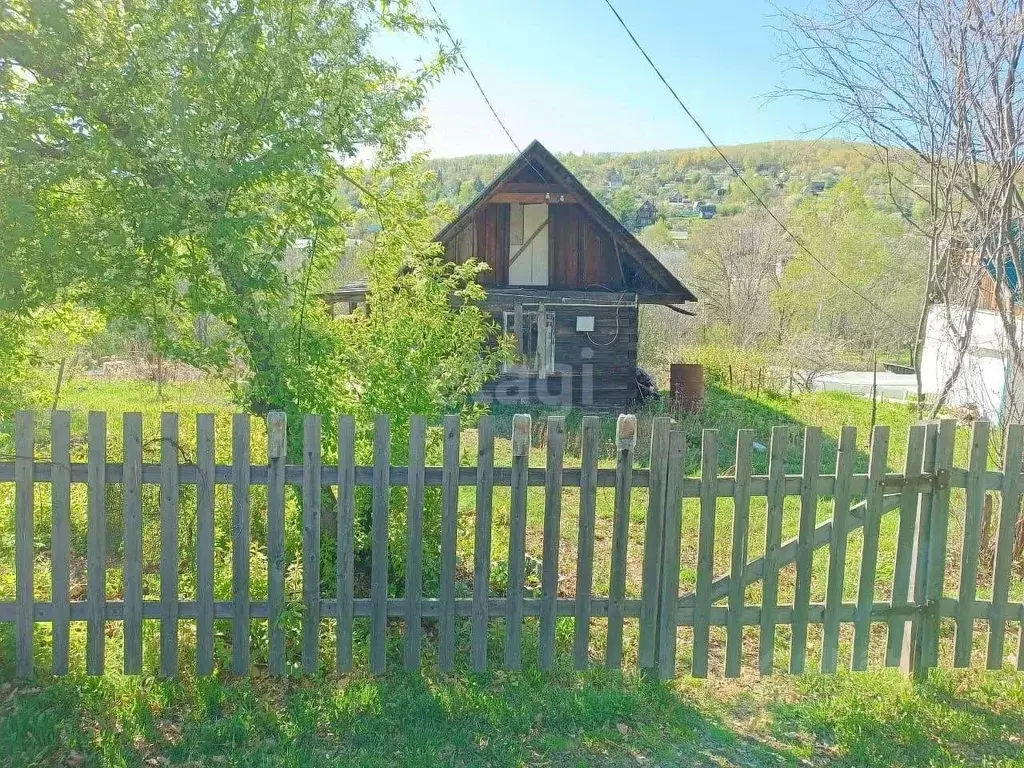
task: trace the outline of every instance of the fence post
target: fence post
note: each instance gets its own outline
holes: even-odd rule
[[[610,669],[621,668],[622,654],[623,606],[625,595],[630,506],[633,465],[633,454],[636,444],[636,415],[624,414],[618,417],[616,432],[617,461],[610,583],[609,590],[608,631],[606,666]]]

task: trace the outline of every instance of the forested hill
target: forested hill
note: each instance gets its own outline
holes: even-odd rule
[[[671,218],[698,200],[717,205],[717,215],[735,214],[751,203],[751,195],[711,147],[691,149],[658,150],[624,153],[557,154],[560,160],[621,219],[627,220],[646,199],[655,204],[661,217]],[[723,151],[758,194],[770,201],[780,201],[830,187],[846,176],[862,182],[869,197],[884,206],[888,187],[885,169],[872,146],[836,140],[780,141],[724,147]],[[458,208],[466,204],[515,157],[510,154],[431,159],[430,166],[438,173],[432,197],[446,200]]]

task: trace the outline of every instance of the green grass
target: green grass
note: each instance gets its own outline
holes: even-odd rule
[[[748,671],[737,681],[680,679],[667,687],[643,681],[635,675],[636,624],[627,621],[626,673],[574,673],[563,667],[547,676],[534,669],[536,622],[524,628],[526,672],[440,675],[434,671],[435,639],[425,641],[424,675],[350,676],[268,680],[258,666],[264,650],[265,624],[254,626],[256,671],[251,679],[197,680],[192,677],[191,622],[182,622],[182,677],[175,681],[120,676],[120,626],[112,622],[107,643],[107,677],[83,677],[84,624],[73,624],[71,677],[55,681],[44,674],[30,684],[13,684],[13,625],[0,625],[0,682],[0,728],[0,766],[12,765],[577,765],[1024,765],[1024,681],[1015,673],[941,670],[917,687],[890,671],[797,678],[755,676],[756,632],[748,630],[743,660]],[[697,474],[701,429],[719,428],[719,472],[730,473],[736,429],[750,427],[764,445],[774,424],[794,425],[786,471],[801,471],[800,426],[816,423],[824,428],[822,472],[832,471],[839,428],[848,422],[860,428],[858,471],[866,471],[869,401],[831,392],[780,398],[711,388],[705,410],[679,420],[688,435],[687,473]],[[144,411],[146,461],[156,461],[160,410],[181,412],[182,451],[194,452],[194,415],[211,411],[217,414],[218,462],[230,462],[230,404],[226,393],[208,384],[169,385],[160,401],[151,384],[76,380],[68,387],[64,405],[73,409],[74,459],[84,460],[85,411],[107,410],[110,461],[120,459],[120,413]],[[0,486],[0,600],[13,600],[13,487]],[[563,595],[573,594],[579,493],[565,489],[560,560]],[[217,495],[217,599],[230,598],[230,492],[224,487]],[[158,597],[158,494],[147,487],[144,500],[146,599]],[[49,503],[45,485],[36,486],[37,600],[49,599]],[[599,490],[594,589],[601,595],[607,589],[612,502],[610,489]],[[901,472],[912,410],[882,403],[878,422],[892,426],[890,469]],[[638,596],[646,493],[637,489],[631,510],[629,592]],[[507,545],[508,488],[495,492],[494,585],[499,591]],[[693,588],[698,505],[689,499],[684,507],[682,589]],[[111,549],[107,595],[120,597],[118,550],[119,490],[112,486],[108,494]],[[732,516],[731,500],[719,501],[715,551],[715,574],[728,570]],[[464,564],[472,562],[474,491],[465,488],[460,495],[459,554]],[[262,542],[265,501],[254,488],[254,597],[265,592]],[[877,591],[884,596],[891,581],[896,517],[888,514],[883,525]],[[530,492],[528,510],[528,554],[541,557],[542,494]],[[954,595],[963,498],[954,498],[946,594]],[[74,487],[72,546],[80,553],[85,547],[84,492]],[[751,509],[750,557],[763,552],[764,503],[756,500]],[[182,552],[189,553],[194,489],[182,488]],[[497,463],[508,464],[510,412],[498,412]],[[855,595],[860,541],[853,535],[847,564],[846,599]],[[579,412],[568,412],[569,448],[565,466],[578,465]],[[812,600],[823,600],[827,556],[823,550],[815,555]],[[146,667],[152,676],[157,659],[157,626],[144,623]],[[286,523],[290,551],[297,551],[299,529],[296,499],[290,498]],[[721,676],[725,632],[712,630],[712,676]],[[543,412],[537,413],[531,462],[543,466]],[[48,627],[36,625],[39,671],[49,664]],[[571,645],[571,621],[559,623],[559,653],[564,665]],[[785,513],[785,536],[797,533],[797,499],[788,498]],[[332,623],[324,622],[322,649],[325,670],[332,668]],[[253,461],[265,459],[265,432],[253,421]],[[475,434],[468,424],[462,436],[463,464],[475,457]],[[494,621],[490,658],[501,659],[502,621]],[[792,567],[781,574],[781,600],[791,599],[795,576]],[[357,663],[365,667],[365,621],[357,622]],[[776,659],[781,670],[788,659],[787,632],[780,629]],[[688,629],[680,631],[680,672],[688,671]],[[458,621],[460,664],[468,657],[468,627]],[[217,656],[226,667],[229,632],[219,627]],[[606,423],[603,466],[612,466],[612,423]],[[400,627],[391,636],[391,669],[400,665]],[[192,591],[194,565],[182,563],[182,595]],[[592,631],[594,660],[603,657],[603,625]],[[40,415],[37,452],[49,455],[44,415]],[[878,624],[871,655],[876,663],[884,643],[884,626]],[[811,627],[809,668],[815,668],[819,636]],[[641,414],[640,446],[648,439],[651,413]],[[965,467],[967,439],[960,434],[957,464]],[[1024,586],[1015,575],[1011,594],[1021,600]],[[1009,653],[1016,649],[1016,623],[1010,623]],[[831,515],[829,499],[821,500],[819,520]],[[766,456],[755,455],[755,472],[766,471]],[[75,584],[85,582],[78,563],[72,565]],[[760,599],[757,586],[747,591],[749,601]]]

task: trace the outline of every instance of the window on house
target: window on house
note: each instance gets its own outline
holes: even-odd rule
[[[540,338],[538,323],[539,313],[535,310],[524,310],[522,311],[523,325],[521,360],[517,363],[505,364],[505,372],[515,371],[537,373],[541,371],[541,363],[544,362],[544,370],[549,372],[554,370],[555,360],[554,326],[554,313],[546,312],[546,342]],[[515,334],[515,313],[507,310],[504,314],[504,331],[508,334]],[[540,349],[543,345],[547,349]]]

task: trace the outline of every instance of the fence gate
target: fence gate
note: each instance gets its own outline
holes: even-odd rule
[[[684,431],[665,416],[653,419],[649,467],[635,467],[637,418],[623,415],[617,421],[614,467],[599,467],[601,425],[597,416],[582,419],[580,467],[565,467],[566,429],[563,417],[548,417],[545,466],[531,467],[531,418],[520,414],[512,422],[510,466],[497,466],[493,417],[479,419],[475,464],[461,465],[459,416],[444,417],[442,466],[425,467],[427,424],[420,416],[411,419],[407,467],[391,464],[391,419],[381,414],[373,424],[372,465],[356,465],[356,422],[347,415],[336,421],[338,461],[322,462],[322,418],[304,417],[302,464],[288,464],[285,414],[268,415],[266,464],[253,464],[249,415],[233,416],[230,465],[216,463],[214,416],[197,417],[194,457],[182,457],[177,414],[162,415],[159,463],[144,463],[142,416],[123,415],[121,461],[108,461],[106,413],[88,415],[86,462],[72,462],[71,415],[52,413],[49,458],[36,459],[33,413],[16,414],[14,461],[0,462],[0,483],[14,483],[15,600],[0,603],[0,621],[15,623],[16,671],[23,677],[34,673],[36,622],[51,625],[53,674],[67,674],[72,621],[86,624],[85,669],[94,676],[105,671],[107,622],[121,623],[125,673],[143,672],[143,620],[159,620],[159,673],[178,674],[180,623],[194,622],[196,673],[213,672],[215,620],[230,620],[231,668],[236,675],[251,671],[252,620],[267,619],[267,671],[286,673],[285,612],[301,609],[301,667],[309,673],[321,668],[321,621],[336,621],[335,666],[341,672],[352,668],[355,618],[369,618],[368,653],[372,673],[385,672],[390,624],[403,625],[403,664],[413,670],[421,664],[424,622],[436,624],[437,664],[447,671],[466,659],[474,671],[500,661],[487,656],[493,618],[504,620],[503,667],[523,666],[524,626],[537,633],[537,664],[547,670],[556,663],[556,623],[560,617],[573,617],[573,666],[583,669],[603,652],[605,666],[618,669],[635,648],[639,666],[668,680],[677,673],[681,627],[692,628],[692,675],[708,676],[713,627],[725,627],[724,674],[740,674],[745,627],[757,627],[759,673],[776,670],[777,628],[790,626],[789,672],[799,674],[807,667],[809,627],[820,625],[820,670],[835,672],[852,625],[852,669],[867,669],[873,628],[885,627],[884,662],[920,677],[938,663],[944,618],[953,622],[952,664],[970,665],[977,618],[988,622],[987,667],[1003,665],[1008,621],[1024,626],[1024,603],[1010,601],[1014,537],[1019,515],[1024,427],[1007,429],[1002,471],[987,470],[990,428],[984,421],[974,424],[967,469],[954,467],[955,420],[912,426],[903,472],[888,472],[889,428],[874,428],[867,474],[855,474],[856,430],[842,428],[834,473],[822,473],[822,433],[816,426],[804,429],[802,473],[786,474],[791,427],[774,427],[767,451],[767,475],[753,475],[754,432],[738,430],[732,473],[719,475],[717,430],[702,431],[700,476],[686,476]],[[301,488],[301,606],[286,603],[285,486]],[[159,486],[159,599],[143,599],[143,488]],[[441,488],[439,594],[423,595],[424,498],[427,487]],[[230,486],[231,600],[216,601],[215,486]],[[358,485],[372,494],[369,595],[356,597],[354,529]],[[400,590],[388,582],[391,487],[406,487],[405,575]],[[85,600],[72,600],[72,487],[86,486]],[[613,488],[607,595],[594,590],[598,488]],[[528,499],[544,499],[539,596],[527,596]],[[986,503],[989,491],[1000,496],[989,599],[977,599]],[[325,487],[337,494],[335,573],[321,572],[321,495]],[[579,489],[576,563],[559,563],[564,489]],[[490,588],[494,523],[508,523],[508,586],[503,596]],[[475,488],[473,554],[458,561],[459,489]],[[107,551],[108,487],[121,487],[122,552]],[[716,572],[715,561],[720,498],[732,500],[727,572]],[[862,531],[854,602],[844,601],[850,535]],[[49,484],[49,541],[41,541],[36,532],[36,485]],[[952,490],[965,489],[961,543],[949,553]],[[251,545],[266,550],[266,596],[253,597]],[[828,551],[823,602],[813,602],[815,551]],[[195,519],[182,528],[179,504],[182,486],[195,487]],[[695,589],[680,595],[681,563],[692,542]],[[266,487],[266,517],[253,526],[252,486]],[[631,521],[632,489],[647,489],[647,508],[642,520]],[[799,508],[796,537],[783,541],[788,497]],[[893,575],[884,601],[875,594],[881,554]],[[757,529],[764,531],[764,555],[750,560],[752,508]],[[494,489],[508,487],[508,517],[495,520]],[[35,573],[49,566],[50,600],[39,601]],[[457,573],[472,570],[472,597],[457,597]],[[575,595],[559,596],[560,575],[575,571]],[[181,599],[181,569],[194,574],[194,597]],[[882,521],[898,514],[895,542],[882,541]],[[957,596],[945,592],[949,560],[960,575]],[[794,582],[791,599],[780,605],[780,574]],[[1024,632],[1018,630],[1016,665],[1024,670]],[[629,565],[640,560],[640,584],[629,584]],[[631,545],[631,524],[643,527],[643,545]],[[684,517],[684,500],[695,499],[700,513]],[[108,572],[120,557],[118,584],[108,584]],[[333,583],[330,597],[321,594],[325,576]],[[821,497],[832,516],[820,520]]]

